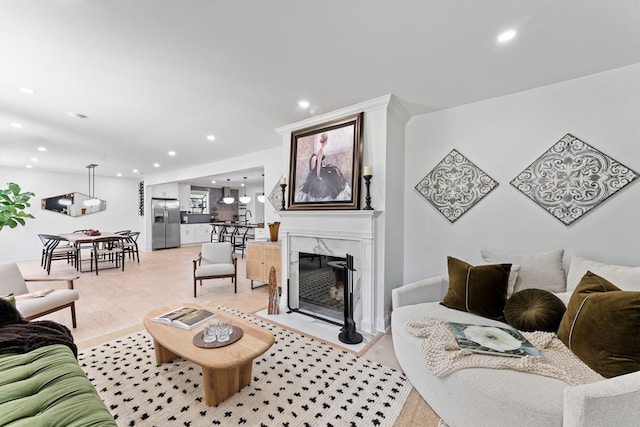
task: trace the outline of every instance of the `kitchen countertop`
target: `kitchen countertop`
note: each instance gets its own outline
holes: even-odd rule
[[[205,224],[217,226],[232,226],[236,227],[238,226],[242,227],[257,228],[264,228],[259,226],[257,223],[250,223],[246,224],[243,222],[233,222],[217,221],[213,221],[215,222],[209,221],[211,222],[187,222],[189,223],[182,222],[181,225],[190,225]]]

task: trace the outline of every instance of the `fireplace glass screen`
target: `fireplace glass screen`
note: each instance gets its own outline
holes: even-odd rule
[[[344,283],[342,263],[346,262],[346,258],[299,252],[299,299],[300,309],[318,312],[337,319],[342,319],[344,311]]]

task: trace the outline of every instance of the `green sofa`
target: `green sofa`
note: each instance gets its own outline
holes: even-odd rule
[[[42,347],[23,354],[0,354],[0,426],[22,427],[57,426],[63,427],[116,426],[116,423],[78,363],[72,351],[66,345],[56,344]]]
[[[26,321],[11,303],[0,297],[0,426],[23,427],[88,427],[117,426],[113,418],[79,364],[77,358],[77,349],[70,331],[66,326],[50,321]]]

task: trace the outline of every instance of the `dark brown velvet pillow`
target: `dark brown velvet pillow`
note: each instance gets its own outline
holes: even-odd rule
[[[557,332],[560,323],[566,310],[564,303],[554,294],[546,290],[530,288],[514,293],[507,301],[505,305],[504,314],[506,321],[513,327],[520,330],[530,332],[534,331]]]
[[[503,312],[506,299],[506,295],[511,264],[495,264],[474,266],[452,257],[447,257],[448,264],[449,286],[448,291],[441,303],[447,307],[469,312],[484,317],[500,320],[504,319]]]
[[[581,280],[572,295],[558,331],[558,336],[578,357],[595,371],[608,378],[640,370],[640,335],[638,329],[640,322],[640,291],[623,291],[602,277],[588,271]]]

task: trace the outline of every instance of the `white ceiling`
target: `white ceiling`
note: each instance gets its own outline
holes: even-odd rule
[[[325,0],[319,1],[273,0],[0,0],[0,165],[84,173],[86,164],[97,163],[96,174],[134,176],[134,168],[145,174],[169,171],[278,146],[281,141],[273,129],[318,114],[388,94],[395,94],[413,115],[520,91],[640,62],[640,0]],[[495,41],[498,34],[512,27],[519,33],[512,42],[499,46]],[[308,99],[312,107],[305,111],[296,104],[299,99]],[[24,95],[19,87],[36,89],[37,95]],[[87,119],[69,118],[68,112],[85,114]],[[214,143],[206,140],[208,133],[216,136]],[[168,157],[168,150],[176,150],[176,156]],[[38,153],[39,145],[48,149]]]

